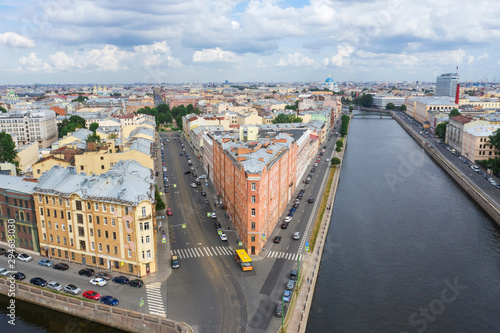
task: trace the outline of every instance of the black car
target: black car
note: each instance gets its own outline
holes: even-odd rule
[[[314,167],[311,169],[311,173],[314,173],[316,171],[316,167]]]
[[[113,277],[112,281],[119,284],[127,284],[129,283],[129,279],[127,277],[121,276],[119,276],[114,278]]]
[[[134,279],[134,280],[129,281],[128,285],[131,287],[141,288],[144,284],[142,280],[138,279]]]
[[[55,269],[63,271],[68,269],[70,267],[67,264],[63,263],[59,263],[55,265],[54,264],[53,269]]]
[[[206,192],[205,191],[201,191],[201,195],[204,196],[206,196]]]
[[[299,207],[299,203],[295,203],[293,206],[293,208],[297,209]]]
[[[25,279],[26,277],[26,275],[25,274],[21,272],[18,272],[12,275],[12,277],[16,280],[20,281]]]
[[[221,224],[219,222],[215,222],[214,224],[217,229],[220,228],[221,228]]]
[[[297,276],[298,274],[297,270],[291,270],[290,274],[290,278],[293,280],[297,280]]]
[[[5,252],[7,251],[3,248],[0,248],[0,255],[7,253]]]
[[[314,202],[314,198],[312,197],[311,196],[308,200],[308,203],[313,203]]]
[[[89,277],[93,276],[95,272],[94,271],[93,269],[87,268],[83,268],[85,269],[81,269],[78,273],[80,275],[84,275],[88,277]]]
[[[187,174],[190,174],[191,172],[192,171],[188,170],[183,173]]]
[[[183,154],[181,153],[179,153],[179,156],[183,156]]]
[[[19,254],[17,252],[13,251],[12,253],[8,251],[7,250],[4,254],[5,257],[9,257],[9,255],[13,254],[11,255],[15,258],[17,258]]]
[[[274,240],[272,241],[275,243],[280,243],[282,237],[280,236],[275,236]]]
[[[47,281],[39,277],[35,277],[30,280],[30,283],[36,286],[45,287],[47,285]]]
[[[204,201],[206,203],[204,204],[209,204],[209,201],[206,197]]]
[[[289,224],[289,222],[283,222],[281,226],[281,229],[287,229],[287,228]]]

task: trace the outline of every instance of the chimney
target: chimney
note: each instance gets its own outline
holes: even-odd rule
[[[457,104],[458,106],[459,102],[460,86],[460,85],[461,84],[457,83],[456,92],[455,100],[455,104]]]

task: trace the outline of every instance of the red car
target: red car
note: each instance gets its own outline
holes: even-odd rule
[[[101,297],[102,296],[98,293],[94,291],[90,290],[83,292],[83,297],[94,300],[98,301]]]
[[[173,213],[170,207],[169,209],[168,207],[167,212],[168,217],[169,216],[173,215]]]

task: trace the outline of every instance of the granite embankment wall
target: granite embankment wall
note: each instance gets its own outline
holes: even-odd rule
[[[500,224],[500,209],[494,201],[489,198],[466,177],[461,171],[454,168],[448,161],[438,150],[431,148],[431,144],[430,144],[394,113],[393,112],[393,117],[407,132],[429,155],[439,165],[454,179],[456,183],[460,185],[462,188],[499,226]]]
[[[177,333],[192,332],[188,325],[182,323],[137,312],[104,305],[96,302],[83,300],[73,297],[60,294],[24,283],[15,281],[15,298],[27,302],[95,322],[130,332],[147,332],[170,333]],[[0,278],[0,293],[8,296],[10,285],[10,279]]]

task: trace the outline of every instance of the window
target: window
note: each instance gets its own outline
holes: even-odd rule
[[[114,205],[112,204],[111,203],[110,208],[111,213],[114,213]]]
[[[58,257],[61,257],[61,251],[62,250],[58,249]]]
[[[30,221],[30,214],[28,213],[26,213],[26,221]]]
[[[117,247],[118,246],[114,246],[114,254],[118,254]]]
[[[67,214],[67,220],[71,220],[71,212],[68,211]]]
[[[45,196],[45,203],[48,204],[48,196]]]
[[[102,208],[103,212],[107,212],[107,209],[106,204],[102,204]]]
[[[58,236],[56,236],[57,243],[60,243],[60,237]]]
[[[50,217],[50,209],[47,209],[47,216]],[[57,217],[57,216],[56,215],[56,217]]]
[[[68,226],[68,230],[71,234],[72,232],[72,226],[70,223]]]
[[[61,224],[62,231],[65,231],[65,225],[63,224]]]
[[[129,235],[127,235],[127,242],[131,242],[131,236]]]
[[[53,247],[51,250],[52,255],[54,256],[55,254],[55,250]]]
[[[151,258],[151,251],[149,250],[148,249],[146,254],[147,258]]]
[[[128,249],[128,257],[131,258],[132,257],[132,253],[131,249]],[[129,265],[130,267],[130,264]]]
[[[57,217],[57,212],[54,208],[54,217],[58,218]]]
[[[255,242],[255,235],[251,235],[251,241],[254,242]]]
[[[67,242],[66,237],[63,237],[63,244],[66,245],[67,245]]]
[[[148,236],[150,235],[146,236],[146,243],[150,243],[150,236]]]
[[[91,209],[91,204],[88,200],[87,203],[87,209],[91,210],[89,209]]]
[[[146,207],[142,207],[142,217],[146,217]]]
[[[43,216],[44,214],[44,212],[43,207],[40,207],[40,215]]]
[[[108,239],[109,238],[108,235],[108,231],[105,231],[105,238]]]
[[[98,211],[99,211],[99,204],[97,203],[95,203],[95,210]]]
[[[116,232],[113,232],[113,240],[116,240]]]
[[[58,223],[55,223],[55,230],[58,230]]]
[[[146,252],[142,251],[142,256],[143,260],[145,257],[145,253]]]
[[[106,245],[106,252],[109,253],[110,251],[110,246],[108,245]]]
[[[66,199],[66,207],[69,207],[70,206],[69,201],[69,199]],[[74,254],[73,255],[74,257]]]
[[[64,213],[61,209],[60,214],[60,218],[63,219],[64,219]]]
[[[144,244],[144,236],[141,236],[141,243]]]
[[[53,242],[53,236],[51,233],[50,238],[50,242]]]
[[[126,228],[129,229],[130,229],[130,222],[128,221],[126,221]]]
[[[101,237],[101,230],[99,229],[97,229],[97,236],[100,237]]]
[[[59,206],[62,206],[62,200],[59,196]]]
[[[256,184],[255,183],[251,183],[251,190],[254,191],[256,190]]]
[[[78,227],[78,232],[79,236],[84,237],[84,228],[82,227]]]
[[[46,241],[47,240],[46,233],[43,233],[43,240]],[[3,236],[3,238],[4,238],[4,237]]]
[[[101,165],[101,169],[104,170],[105,169],[104,165]]]
[[[254,230],[255,230],[256,224],[255,226],[255,222],[251,222],[251,229]]]
[[[142,232],[143,228],[143,223],[140,223],[140,229]]]
[[[55,197],[52,197],[52,205],[55,205]]]
[[[94,251],[95,249],[94,242],[91,242],[91,250]]]
[[[129,208],[127,205],[125,208],[125,215],[128,215],[129,213]]]
[[[145,222],[144,225],[144,230],[149,230],[150,229],[149,224],[149,222]]]
[[[256,216],[256,210],[257,209],[253,208],[251,210],[251,216]]]
[[[100,242],[98,245],[99,248],[99,252],[102,252],[102,245]]]
[[[90,237],[91,236],[93,236],[93,228],[89,228]]]
[[[83,215],[81,214],[77,214],[77,223],[82,224],[83,224]]]
[[[48,222],[48,227],[51,228],[51,221]]]
[[[38,197],[39,199],[39,203],[42,203],[42,195],[39,195]]]
[[[76,210],[82,211],[80,210],[82,210],[82,205],[81,201],[75,201],[76,206]]]
[[[252,195],[251,198],[251,203],[255,203],[256,201],[256,196]]]
[[[92,215],[89,214],[88,217],[88,223],[92,223]]]
[[[85,170],[84,169],[84,166],[82,164],[80,167],[81,171]]]
[[[104,217],[104,225],[105,225],[109,224],[107,222],[107,217]]]
[[[71,252],[72,258],[72,260],[75,260],[75,256],[74,252]]]
[[[112,226],[115,226],[115,219],[112,219]]]
[[[96,216],[96,223],[99,224],[100,224],[100,217],[98,216]]]
[[[70,238],[70,246],[74,246],[73,239],[74,238]],[[74,260],[74,255],[73,258]]]

